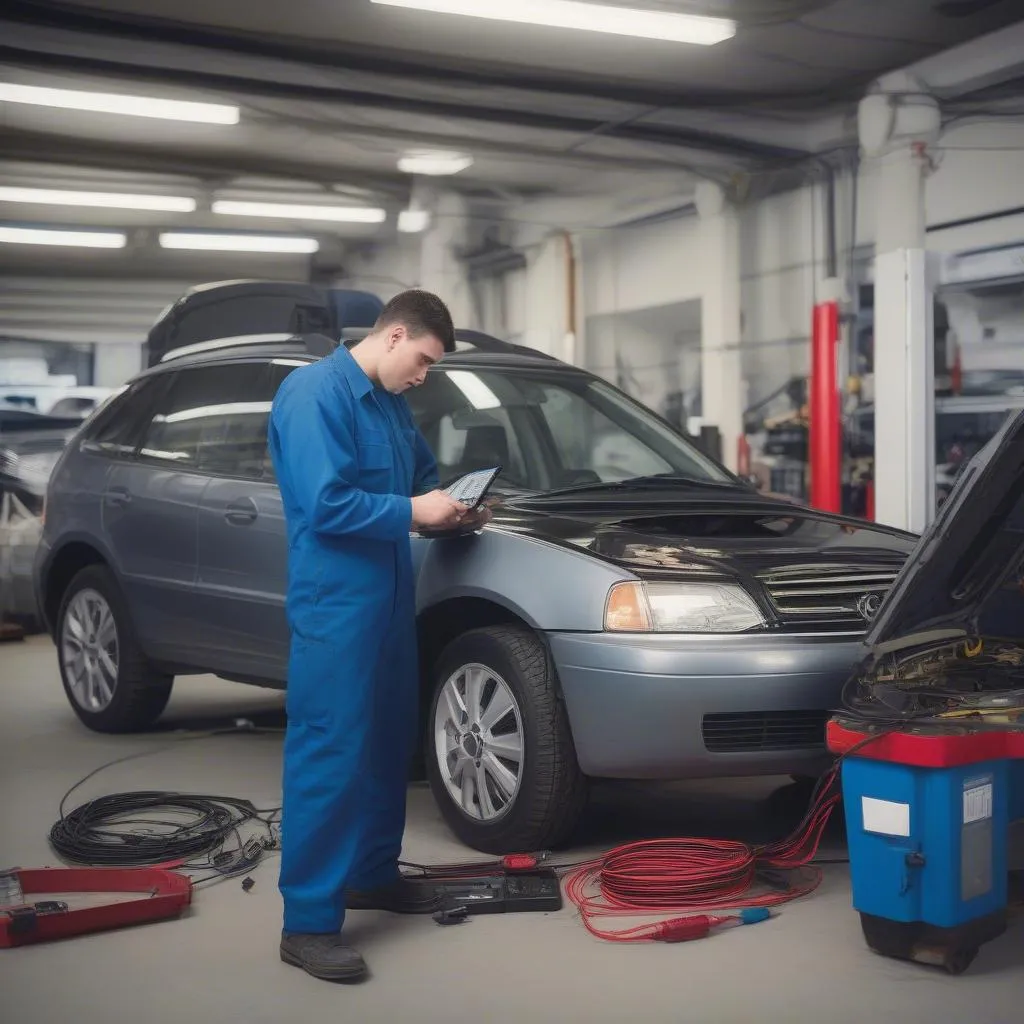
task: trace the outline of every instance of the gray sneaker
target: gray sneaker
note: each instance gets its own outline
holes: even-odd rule
[[[282,933],[280,951],[281,961],[301,968],[314,977],[323,980],[346,983],[361,981],[367,975],[367,965],[359,953],[353,948],[345,944],[340,934],[316,934]]]

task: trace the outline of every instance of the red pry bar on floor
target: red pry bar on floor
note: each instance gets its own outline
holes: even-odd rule
[[[7,873],[15,877],[21,888],[24,900],[21,904],[0,906],[0,949],[49,941],[176,917],[191,903],[193,885],[190,878],[171,870],[152,868],[66,868],[16,869]],[[138,893],[138,898],[79,908],[73,908],[62,902],[49,899],[32,900],[32,896],[73,894]]]

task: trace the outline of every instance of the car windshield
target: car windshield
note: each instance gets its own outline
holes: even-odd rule
[[[461,369],[440,367],[429,374],[425,384],[407,393],[408,402],[424,435],[436,456],[443,484],[473,470],[500,464],[503,468],[496,491],[535,493],[618,485],[628,481],[660,483],[682,480],[703,486],[733,485],[735,480],[662,421],[603,381],[579,373],[541,369]]]

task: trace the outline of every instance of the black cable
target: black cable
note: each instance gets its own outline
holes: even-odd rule
[[[275,843],[270,822],[249,801],[236,798],[154,791],[117,793],[95,799],[61,817],[52,827],[49,838],[54,849],[64,860],[95,866],[122,866],[159,864],[171,861],[190,861],[199,856],[208,856],[212,868],[233,858],[224,854],[224,846],[233,837],[237,840],[239,851],[248,851],[248,859],[255,859],[265,846],[261,838],[258,849],[241,838],[240,827],[247,824],[263,825],[269,846]]]
[[[280,807],[259,809],[249,801],[239,798],[160,791],[140,791],[110,794],[87,802],[67,813],[64,809],[70,795],[103,770],[128,761],[160,753],[183,741],[246,733],[278,733],[282,730],[257,728],[244,721],[235,727],[179,736],[174,742],[111,760],[87,774],[65,793],[59,808],[60,818],[50,829],[49,840],[54,850],[66,861],[94,866],[125,867],[180,862],[185,869],[208,870],[214,873],[201,881],[232,876],[253,866],[267,850],[277,849]],[[246,826],[256,830],[244,839],[242,829]]]

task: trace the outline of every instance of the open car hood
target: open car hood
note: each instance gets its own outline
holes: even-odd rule
[[[1024,638],[1024,411],[1008,417],[1003,427],[964,469],[949,497],[910,555],[864,639],[875,655],[962,637]]]

